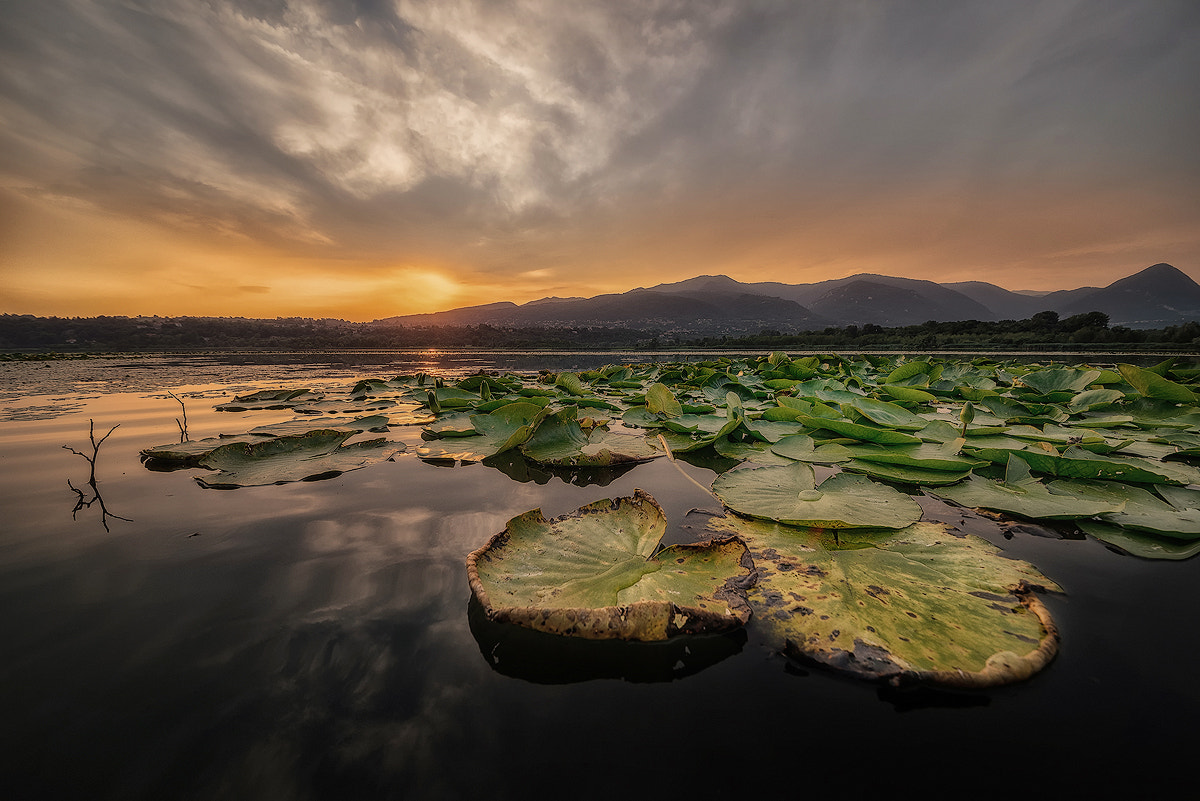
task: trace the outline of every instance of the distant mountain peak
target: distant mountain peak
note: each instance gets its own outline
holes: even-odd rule
[[[689,335],[739,335],[769,329],[785,331],[818,330],[827,326],[870,323],[890,326],[919,325],[927,321],[1026,319],[1038,311],[1054,311],[1066,316],[1094,311],[1108,314],[1112,325],[1147,328],[1200,320],[1200,285],[1171,264],[1158,263],[1102,288],[1088,287],[1044,293],[1017,293],[983,281],[943,283],[866,273],[808,284],[787,284],[775,282],[743,283],[725,275],[703,275],[673,283],[586,298],[545,297],[519,306],[508,301],[427,314],[389,318],[378,322],[389,325],[461,325],[550,326],[600,325],[661,331]]]

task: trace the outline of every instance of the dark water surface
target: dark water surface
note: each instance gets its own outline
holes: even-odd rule
[[[548,517],[643,487],[662,504],[679,540],[687,511],[714,503],[666,460],[576,479],[510,466],[433,466],[408,455],[328,480],[224,491],[201,488],[190,470],[151,473],[137,459],[140,448],[178,441],[176,394],[185,399],[193,440],[291,418],[291,412],[216,413],[212,405],[253,389],[347,383],[422,369],[460,375],[485,367],[575,369],[621,360],[611,356],[386,355],[265,360],[251,357],[149,357],[0,365],[0,797],[13,799],[625,798],[818,793],[850,798],[883,793],[947,797],[1156,790],[1190,777],[1189,752],[1198,742],[1200,628],[1194,620],[1200,561],[1154,562],[1121,555],[1088,538],[1029,526],[1012,530],[923,499],[929,518],[952,519],[1042,569],[1067,591],[1045,599],[1063,634],[1062,653],[1046,672],[1021,685],[975,693],[893,690],[793,666],[765,648],[752,627],[738,636],[656,645],[573,642],[495,627],[473,614],[463,559],[515,515],[540,506]],[[99,435],[120,424],[100,450],[96,474],[104,504],[79,509],[67,481],[86,489],[88,464],[60,446],[88,451],[89,418]],[[392,437],[418,444],[420,428],[393,428]],[[688,474],[707,486],[712,471],[683,463]]]

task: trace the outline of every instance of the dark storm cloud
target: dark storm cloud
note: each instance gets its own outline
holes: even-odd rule
[[[1200,4],[1192,2],[728,2],[415,2],[380,0],[212,0],[8,0],[0,24],[0,165],[7,186],[30,195],[82,198],[105,210],[261,242],[380,255],[414,249],[504,272],[526,256],[567,260],[589,248],[590,236],[662,216],[685,228],[713,220],[780,214],[783,222],[885,198],[916,208],[955,192],[959,209],[1033,182],[1063,192],[1124,184],[1149,193],[1190,193],[1200,170],[1197,153]],[[730,233],[764,234],[739,223]]]

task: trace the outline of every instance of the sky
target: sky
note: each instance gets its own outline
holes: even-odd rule
[[[808,283],[866,272],[944,281],[984,280],[1015,291],[1101,286],[1162,261],[1200,279],[1200,3],[1195,0],[877,0],[473,0],[5,0],[0,8],[0,313],[70,316],[121,315],[378,318],[493,302],[596,295],[716,273],[744,281]]]

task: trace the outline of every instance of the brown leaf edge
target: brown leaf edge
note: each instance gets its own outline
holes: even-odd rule
[[[1024,656],[1008,651],[999,652],[988,658],[983,669],[977,672],[953,671],[906,671],[890,679],[889,683],[895,686],[916,683],[927,683],[949,688],[962,689],[979,689],[1007,685],[1027,680],[1050,664],[1057,656],[1060,640],[1059,631],[1048,610],[1036,592],[1042,588],[1024,581],[1009,589],[1027,610],[1038,618],[1045,632],[1037,648]]]
[[[863,678],[879,680],[896,687],[922,684],[951,689],[984,689],[1016,683],[1027,680],[1050,664],[1057,655],[1061,636],[1048,610],[1036,592],[1045,588],[1024,581],[1008,589],[1024,607],[1038,618],[1044,632],[1037,648],[1023,656],[1010,651],[1002,651],[992,655],[980,671],[951,670],[929,671],[905,670],[893,661],[890,653],[877,646],[857,642],[854,651],[808,653],[789,638],[783,651],[787,656],[799,662],[826,667]]]
[[[591,608],[494,607],[479,577],[477,562],[490,551],[501,548],[509,541],[509,528],[506,524],[505,530],[494,535],[480,548],[468,555],[466,562],[470,587],[489,621],[509,623],[544,632],[589,639],[622,639],[640,641],[661,641],[675,636],[720,633],[744,626],[751,616],[751,610],[745,595],[756,579],[752,558],[743,541],[735,536],[673,547],[684,549],[709,549],[715,547],[735,549],[741,552],[740,565],[748,571],[741,576],[731,577],[713,596],[727,603],[731,614],[722,614],[706,608],[679,605],[664,601],[642,601],[627,605]],[[665,514],[655,499],[643,490],[635,489],[634,496],[611,499],[608,509],[615,510],[623,503],[638,505],[650,504],[661,516]],[[538,508],[525,514],[537,514],[537,523],[551,526],[562,521],[605,510],[593,504],[548,521]]]

